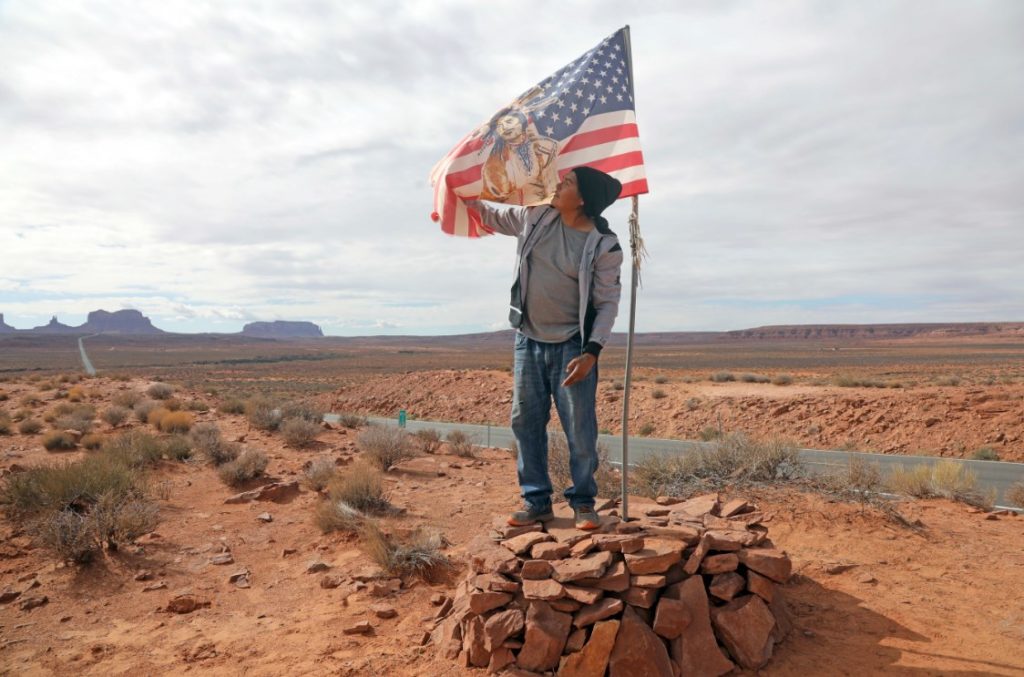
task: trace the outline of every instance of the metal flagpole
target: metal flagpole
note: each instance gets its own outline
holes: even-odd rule
[[[633,194],[631,213],[629,219],[630,243],[632,259],[632,268],[630,294],[629,327],[627,336],[622,423],[622,465],[621,502],[622,506],[621,517],[623,521],[629,521],[628,492],[629,454],[628,450],[629,434],[629,409],[631,386],[633,341],[635,325],[636,297],[639,284],[641,263],[646,253],[638,222],[638,196]],[[629,79],[630,94],[633,95],[633,82],[635,78],[632,63],[630,32],[628,24],[624,31],[625,48]]]

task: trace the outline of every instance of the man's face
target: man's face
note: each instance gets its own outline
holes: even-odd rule
[[[496,126],[497,133],[506,141],[513,141],[519,138],[524,132],[522,122],[517,116],[511,115],[506,115],[499,119]]]
[[[551,205],[557,209],[561,210],[565,209],[572,210],[583,207],[583,201],[578,191],[577,179],[574,172],[571,171],[566,173],[557,186]]]

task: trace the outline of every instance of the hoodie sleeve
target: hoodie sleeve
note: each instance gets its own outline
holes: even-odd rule
[[[511,236],[520,236],[528,223],[529,213],[529,207],[513,207],[505,209],[498,209],[484,201],[479,200],[467,199],[465,205],[479,214],[484,225],[498,233]]]
[[[609,339],[617,316],[621,293],[620,273],[623,260],[623,251],[616,239],[613,245],[603,253],[599,253],[595,261],[594,276],[591,292],[591,301],[596,313],[588,341],[583,350],[597,357]]]

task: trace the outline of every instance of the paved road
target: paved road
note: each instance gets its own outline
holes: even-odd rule
[[[78,341],[83,367],[87,374],[94,377],[96,375],[96,371],[91,362],[85,350],[83,339],[98,335],[96,334],[79,338]]]
[[[953,460],[976,474],[979,487],[985,490],[993,487],[996,491],[996,505],[1005,508],[1005,491],[1016,482],[1024,482],[1024,463],[947,459],[932,457],[888,455],[857,452],[799,449],[800,454],[810,471],[822,474],[833,472],[847,466],[850,458],[855,456],[878,465],[884,476],[898,466],[912,467],[919,465],[931,466],[941,460]],[[510,429],[506,427],[416,420],[409,420],[406,427],[411,431],[432,428],[444,434],[453,430],[461,430],[473,436],[478,445],[509,448],[514,438]],[[635,437],[629,437],[630,466],[650,455],[668,455],[691,452],[711,444],[706,442]],[[610,461],[621,465],[622,447],[621,436],[600,435],[598,441],[608,449]],[[371,421],[382,424],[397,425],[396,419],[370,417]],[[324,417],[330,421],[337,421],[337,415],[329,414]]]

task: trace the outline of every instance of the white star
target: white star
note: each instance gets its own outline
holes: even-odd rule
[[[560,117],[558,113],[553,113],[551,116],[553,120],[557,122],[558,121],[560,120]]]
[[[572,112],[576,112],[578,108],[577,104],[576,103],[572,103],[570,107],[570,109]],[[621,101],[621,97],[620,95],[620,99]]]
[[[588,100],[592,103],[595,99],[596,98],[594,94],[590,94],[588,97]]]
[[[588,78],[582,78],[581,81],[581,83],[585,84],[589,84],[589,82],[590,82]]]
[[[582,109],[582,112],[584,116],[589,115],[590,109],[589,107],[586,107]]]
[[[612,80],[613,83],[617,83],[619,82],[619,78],[617,76],[613,76],[611,80]]]
[[[608,93],[610,93],[613,91],[613,87],[609,86],[605,88]]]
[[[550,135],[554,134],[555,130],[552,126],[549,126],[545,128],[546,133]]]
[[[616,51],[621,51],[621,49],[620,45],[616,44],[614,47]]]
[[[538,118],[543,118],[546,114],[545,110],[541,109],[543,110],[539,110],[536,114]]]
[[[623,72],[622,68],[617,68],[616,71],[620,76]]]
[[[565,121],[564,119],[564,124],[568,127],[572,125],[572,121],[573,122],[571,117],[566,117]]]
[[[596,65],[600,62],[596,59],[591,59],[590,62],[591,64]]]
[[[626,85],[622,85],[621,89],[622,89],[623,92],[627,91]]]
[[[622,60],[619,61],[620,66],[625,66],[625,62]]]
[[[597,50],[596,54],[599,56],[603,56],[604,55],[604,51],[602,50]]]
[[[577,89],[575,92],[575,97],[578,98],[582,97],[584,92],[583,91],[582,89]]]
[[[600,98],[600,100],[602,104],[607,103],[607,99],[606,97],[602,95]]]
[[[595,87],[600,88],[603,84],[604,83],[600,80],[596,80],[594,84],[595,84]]]
[[[603,77],[606,76],[607,72],[608,71],[603,70],[598,73]]]
[[[618,94],[617,96],[616,94],[618,102],[623,100],[623,96],[622,94]]]
[[[561,94],[565,95],[569,93],[569,90],[566,88],[564,88],[560,90],[561,92]]]

